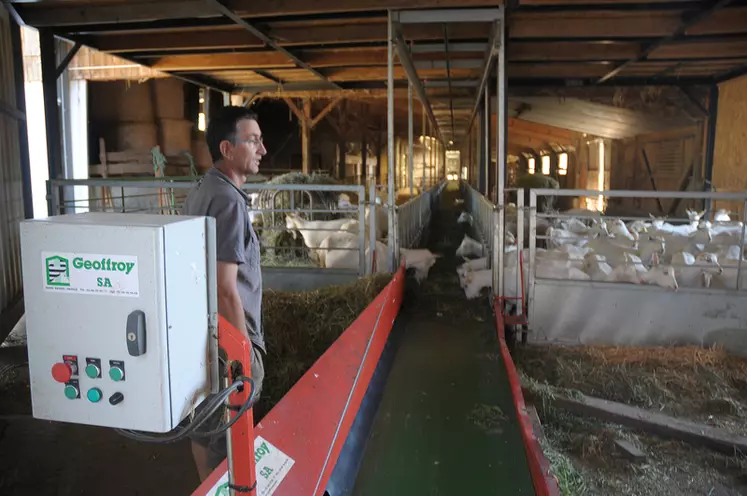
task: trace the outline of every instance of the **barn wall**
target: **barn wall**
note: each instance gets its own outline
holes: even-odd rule
[[[615,140],[612,149],[614,162],[612,166],[611,189],[618,190],[698,191],[702,189],[702,171],[703,151],[702,138],[703,126],[699,125],[666,132],[646,134],[623,140]],[[661,199],[660,203],[655,199],[621,199],[616,203],[620,208],[633,213],[649,213],[681,216],[686,207],[698,208],[700,202],[677,202],[671,199]],[[646,159],[651,170],[646,166]]]
[[[747,76],[719,84],[718,112],[714,153],[713,186],[717,192],[742,191],[747,190],[747,139]],[[720,204],[714,201],[714,208],[726,208],[740,210],[739,206],[735,205]]]

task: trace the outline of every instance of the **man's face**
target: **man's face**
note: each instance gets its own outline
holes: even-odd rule
[[[267,151],[262,142],[262,134],[259,125],[256,121],[248,119],[243,119],[237,123],[237,128],[235,144],[231,147],[226,161],[239,173],[243,175],[247,175],[258,174],[260,161]]]

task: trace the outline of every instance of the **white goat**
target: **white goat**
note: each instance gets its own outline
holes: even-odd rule
[[[676,291],[678,290],[678,284],[676,279],[675,270],[672,266],[661,266],[653,267],[641,277],[641,282],[647,284],[656,285]]]
[[[648,232],[652,225],[652,223],[641,220],[636,220],[627,224],[627,228],[630,233],[639,235]]]
[[[585,273],[589,275],[591,280],[596,281],[606,281],[612,272],[612,268],[606,261],[604,256],[594,253],[589,253],[585,255],[583,263],[583,269]]]
[[[482,244],[465,234],[462,242],[456,251],[456,257],[480,257],[484,255],[484,248]]]
[[[471,214],[463,211],[460,215],[457,221],[458,224],[465,223],[472,225],[473,223],[473,218]]]
[[[347,218],[324,221],[308,221],[302,218],[296,213],[286,214],[286,228],[291,231],[294,238],[296,237],[296,229],[300,233],[303,238],[305,244],[311,251],[313,256],[317,248],[319,248],[322,242],[326,238],[332,234],[340,232],[341,227],[345,225],[351,226],[351,219]]]
[[[718,211],[714,213],[713,218],[713,222],[730,222],[731,220],[727,210],[725,209],[719,209]]]
[[[411,268],[415,270],[415,278],[418,283],[420,283],[428,277],[429,270],[442,255],[433,253],[429,250],[425,249],[410,249],[400,248],[400,256],[404,259],[406,270]]]
[[[700,254],[696,257],[687,252],[678,252],[672,256],[672,265],[675,266],[675,273],[679,285],[683,287],[702,287],[709,288],[712,283],[713,276],[722,274],[723,270],[718,263],[717,258],[711,253]]]
[[[348,269],[355,270],[359,269],[360,257],[360,244],[358,234],[338,232],[324,239],[320,246],[319,254],[321,267],[329,268]],[[388,262],[387,257],[388,251],[387,246],[377,240],[376,244],[374,262],[374,273],[384,273],[388,272]],[[365,249],[365,255],[367,259],[370,249],[367,242]]]
[[[638,237],[637,233],[634,234],[629,231],[625,223],[620,219],[614,219],[613,221],[607,224],[608,231],[610,235],[616,238],[625,238],[631,241],[635,241]]]

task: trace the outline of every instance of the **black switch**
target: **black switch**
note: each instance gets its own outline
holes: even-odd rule
[[[119,392],[117,392],[112,395],[109,399],[109,403],[112,405],[116,405],[122,402],[124,398],[123,394]]]

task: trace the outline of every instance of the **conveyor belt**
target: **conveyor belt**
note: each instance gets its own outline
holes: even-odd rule
[[[510,390],[495,331],[495,322],[486,299],[467,301],[454,271],[458,262],[454,253],[465,231],[456,221],[460,209],[453,206],[460,191],[446,188],[443,193],[440,208],[434,213],[429,238],[429,249],[445,254],[431,270],[430,278],[418,290],[414,301],[405,302],[403,330],[365,446],[352,494],[377,496],[453,495],[530,495],[534,491]]]

